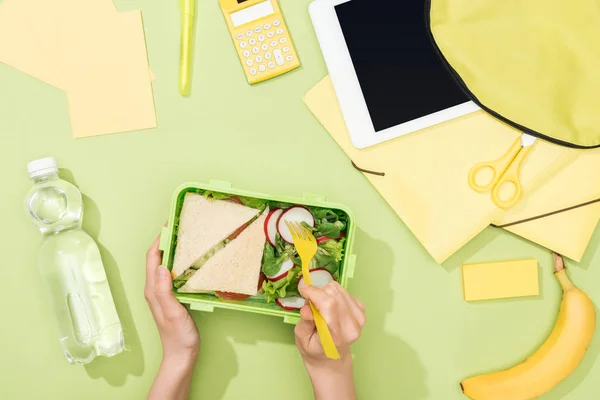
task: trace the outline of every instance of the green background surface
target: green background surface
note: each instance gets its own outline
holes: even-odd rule
[[[355,252],[359,260],[355,277],[348,289],[368,306],[368,321],[362,340],[354,346],[356,380],[361,399],[463,399],[458,383],[464,377],[505,367],[522,360],[543,342],[554,324],[561,293],[553,275],[549,251],[498,229],[489,228],[441,266],[435,263],[392,210],[349,161],[301,101],[301,96],[327,73],[307,10],[309,0],[281,0],[281,5],[303,64],[299,70],[251,88],[246,82],[216,0],[199,0],[193,95],[187,100],[177,94],[179,47],[179,14],[176,0],[116,1],[119,10],[142,8],[151,66],[158,79],[154,85],[159,129],[78,140],[72,140],[65,93],[0,64],[0,169],[4,184],[0,191],[2,267],[0,271],[0,302],[2,309],[0,352],[0,397],[4,399],[140,399],[147,393],[162,356],[159,338],[143,296],[145,252],[167,218],[172,191],[184,181],[206,181],[213,178],[232,182],[237,188],[294,196],[315,192],[350,207],[358,217]],[[85,367],[69,365],[63,357],[37,268],[37,253],[42,238],[25,217],[22,202],[30,186],[25,168],[28,161],[49,155],[57,157],[66,178],[75,181],[85,196],[85,229],[98,241],[125,332],[128,352],[111,359],[99,359]],[[293,329],[278,318],[220,310],[213,314],[193,313],[201,332],[203,345],[192,388],[192,399],[311,399],[311,388],[293,341]],[[534,298],[468,304],[462,300],[461,263],[531,258],[540,260],[541,295]],[[582,364],[570,378],[542,399],[546,400],[583,400],[600,398],[600,335],[597,335]],[[599,233],[595,235],[582,264],[569,263],[572,279],[600,305]]]

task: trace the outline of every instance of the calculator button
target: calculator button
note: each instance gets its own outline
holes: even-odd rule
[[[264,56],[264,57],[266,60],[270,60],[272,57],[271,53],[269,53],[267,52]]]
[[[247,58],[250,57],[250,53],[251,55],[250,51],[246,50],[243,52],[243,56]]]
[[[242,40],[244,37],[244,35],[240,33],[241,34],[239,34],[235,37],[239,40]]]
[[[248,44],[247,42],[243,41],[240,43],[240,47],[243,49],[247,48]]]
[[[263,58],[262,56],[261,56],[257,56],[255,60],[256,62],[260,64],[261,62],[262,64]]]
[[[287,46],[283,48],[283,52],[286,53],[288,53],[290,51],[290,47],[287,47]]]
[[[293,60],[293,56],[289,55],[285,58],[287,60],[285,61],[291,62]]]
[[[269,24],[265,24],[264,27],[265,30],[267,30],[271,29],[271,25]]]
[[[249,66],[249,67],[254,65],[254,61],[252,59],[248,59],[247,61],[246,59],[246,65]]]
[[[280,28],[278,30],[277,28],[276,34],[280,35],[284,33],[284,30]]]
[[[255,45],[257,41],[256,40],[255,38],[251,38],[250,40],[249,38],[249,44],[251,45]]]
[[[279,40],[281,44],[283,44],[287,42],[287,38],[283,37],[285,38],[282,38]]]
[[[273,52],[275,59],[278,65],[280,66],[284,64],[284,59],[281,50],[277,49]]]
[[[268,50],[269,46],[266,44],[262,44],[261,49],[264,51]]]
[[[281,25],[281,21],[277,20],[273,22],[273,26],[277,27]]]
[[[265,36],[261,34],[261,35],[258,36],[258,41],[260,42],[264,42],[265,40]]]
[[[256,55],[257,53],[258,55],[260,51],[258,47],[254,47],[252,50],[252,53]]]
[[[249,71],[249,72],[251,75],[255,75],[257,74],[257,70],[255,68],[251,68]]]
[[[252,30],[248,30],[246,33],[246,36],[250,37],[251,35],[252,37],[253,32]]]
[[[259,71],[261,72],[265,72],[266,70],[266,69],[265,65],[260,65],[259,67]]]
[[[275,47],[279,44],[278,43],[277,41],[273,41],[270,43],[271,47]]]
[[[262,28],[260,27],[256,27],[255,30],[256,33],[260,33],[262,30]]]
[[[268,63],[268,67],[271,69],[275,68],[275,63],[271,61],[271,62]]]
[[[267,36],[268,38],[272,38],[274,37],[274,33],[272,32],[268,32]]]

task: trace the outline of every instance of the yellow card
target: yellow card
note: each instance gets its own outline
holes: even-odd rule
[[[531,296],[539,296],[538,265],[537,260],[533,259],[524,260],[463,265],[463,277],[464,297],[466,301],[474,301],[507,298]]]

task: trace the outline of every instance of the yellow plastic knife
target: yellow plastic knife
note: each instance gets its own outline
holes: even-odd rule
[[[189,96],[191,88],[191,67],[192,53],[194,45],[194,22],[196,3],[195,5],[196,0],[180,0],[180,7],[182,20],[181,23],[181,40],[180,63],[179,91],[182,96]]]

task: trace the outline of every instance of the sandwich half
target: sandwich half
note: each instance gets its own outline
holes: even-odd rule
[[[229,201],[217,200],[208,200],[204,196],[194,193],[186,193],[180,216],[179,227],[172,271],[173,280],[178,277],[195,263],[199,258],[203,257],[206,253],[232,235],[241,227],[257,216],[260,211],[246,206]]]
[[[199,270],[177,292],[184,293],[213,292],[222,292],[253,296],[258,294],[258,284],[260,277],[263,255],[266,239],[264,228],[264,223],[269,213],[268,206],[261,216],[257,219],[236,238],[202,265]]]

